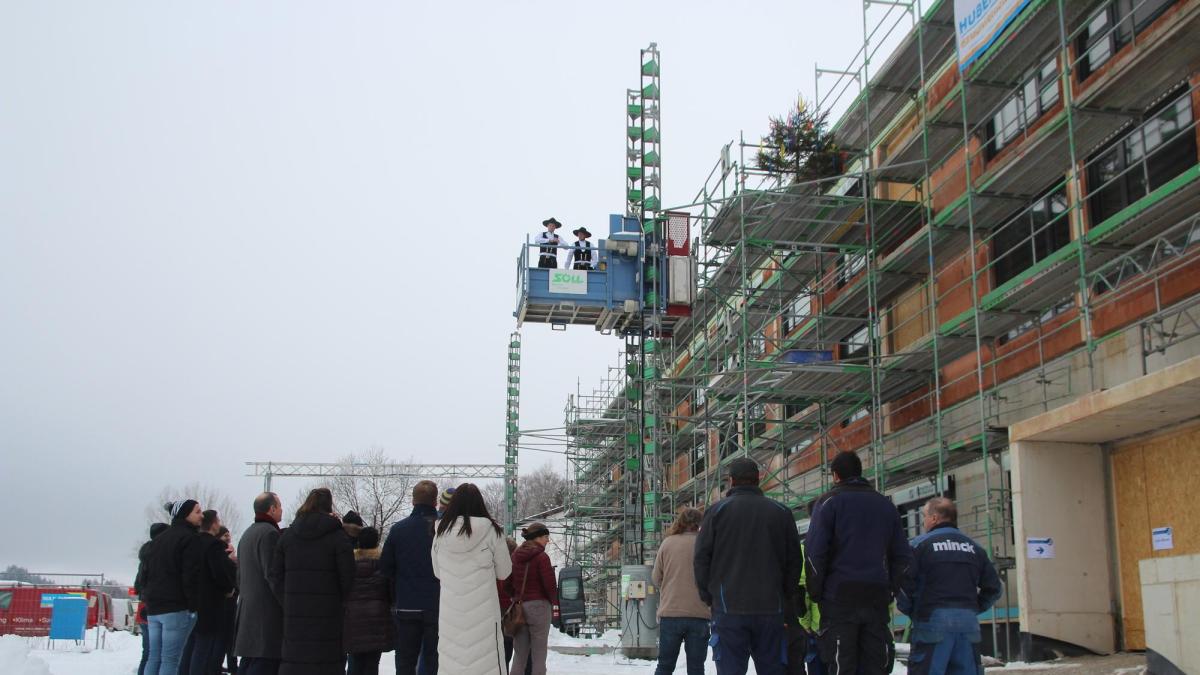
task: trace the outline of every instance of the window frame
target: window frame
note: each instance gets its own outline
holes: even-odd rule
[[[1013,144],[1021,134],[1029,129],[1051,109],[1061,101],[1061,93],[1059,89],[1061,70],[1056,52],[1040,60],[1036,67],[1027,72],[1014,92],[1005,98],[985,124],[985,154],[987,161],[995,158],[1005,148]],[[1007,118],[1011,113],[1012,119]]]
[[[997,287],[1019,276],[1039,262],[1070,243],[1071,231],[1069,214],[1070,206],[1065,185],[1059,185],[1043,192],[991,235],[991,266],[994,283]],[[1045,213],[1053,213],[1050,205],[1058,199],[1062,199],[1062,210],[1048,217],[1044,223],[1038,224],[1032,215],[1038,205],[1043,205]],[[1062,242],[1049,248],[1045,238],[1048,234],[1053,235],[1052,242],[1062,236]],[[1013,232],[1021,233],[1021,237],[1015,240],[1011,239]],[[1062,232],[1050,232],[1060,227]],[[1024,253],[1016,253],[1020,249],[1024,249]]]
[[[1196,111],[1192,103],[1191,89],[1185,86],[1162,98],[1163,102],[1147,111],[1141,122],[1127,133],[1101,148],[1090,157],[1085,167],[1089,224],[1094,227],[1146,196],[1182,172],[1200,162],[1200,148],[1196,140]],[[1178,153],[1185,145],[1190,151],[1190,159],[1178,166],[1172,164],[1173,152]],[[1115,167],[1106,179],[1100,169],[1108,163],[1105,158],[1111,156]],[[1175,127],[1169,135],[1163,134],[1160,127],[1168,118]],[[1148,131],[1157,124],[1153,132],[1156,143],[1150,148]]]
[[[781,334],[785,337],[805,319],[811,316],[812,312],[812,296],[805,291],[792,298],[785,306],[781,315]],[[803,308],[802,314],[798,309],[802,306]]]
[[[1075,53],[1080,55],[1076,60],[1079,82],[1085,81],[1110,61],[1139,34],[1179,0],[1112,0],[1090,16],[1085,24],[1086,28],[1075,39]],[[1093,60],[1091,52],[1101,45],[1107,46],[1103,59]],[[1092,25],[1102,15],[1106,20],[1100,34],[1093,32]]]
[[[846,335],[839,343],[839,361],[843,361],[863,357],[869,356],[870,340],[870,334],[869,325],[866,325]],[[861,335],[862,339],[861,342],[854,340]],[[857,345],[852,348],[851,345]]]

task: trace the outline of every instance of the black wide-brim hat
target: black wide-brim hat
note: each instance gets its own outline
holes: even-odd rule
[[[573,231],[573,233],[576,237],[585,235],[589,237],[593,235],[584,227],[581,227]]]
[[[562,224],[553,217],[552,217],[541,222],[545,226],[553,225],[557,228],[561,228]]]

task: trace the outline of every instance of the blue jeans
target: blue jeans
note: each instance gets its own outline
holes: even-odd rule
[[[147,623],[139,625],[141,635],[142,647],[142,653],[137,672],[137,675],[144,675],[149,655],[149,628]]]
[[[184,611],[175,612],[148,616],[147,626],[149,637],[149,653],[144,675],[177,675],[184,645],[196,621],[195,613]]]
[[[748,662],[752,656],[757,675],[784,675],[787,645],[783,613],[759,615],[739,615],[727,614],[714,610],[710,642],[718,675],[746,675]]]
[[[912,642],[908,671],[914,675],[983,674],[983,669],[979,649],[981,637],[979,624],[975,612],[969,609],[943,608],[933,610],[929,619],[913,621]]]
[[[671,675],[675,671],[681,643],[684,647],[688,675],[703,675],[709,638],[709,623],[707,619],[683,617],[660,617],[659,622],[659,657],[655,675]]]

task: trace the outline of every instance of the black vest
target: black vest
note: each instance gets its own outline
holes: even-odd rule
[[[540,253],[541,257],[551,257],[556,258],[558,249],[553,246],[540,246]]]
[[[589,241],[577,241],[574,245],[573,258],[574,262],[582,262],[587,263],[590,265],[592,261],[592,247]]]

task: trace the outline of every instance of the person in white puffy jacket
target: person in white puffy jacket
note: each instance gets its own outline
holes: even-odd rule
[[[437,526],[432,551],[433,572],[441,582],[439,613],[439,671],[459,675],[506,675],[507,671],[496,582],[510,577],[512,566],[502,529],[488,513],[483,497],[476,485],[465,483],[458,487]]]

